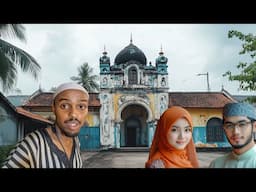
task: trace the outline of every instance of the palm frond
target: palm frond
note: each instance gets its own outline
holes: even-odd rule
[[[12,62],[20,66],[21,70],[24,72],[28,72],[28,71],[32,74],[35,79],[37,79],[40,71],[41,69],[40,65],[37,62],[33,57],[21,49],[1,39],[0,40],[0,52],[1,52]],[[2,65],[0,62],[0,66]]]
[[[99,84],[97,83],[98,77],[97,75],[90,75],[93,74],[93,69],[89,67],[88,63],[84,63],[82,66],[78,67],[78,74],[77,78],[76,76],[71,77],[71,80],[75,81],[79,84],[83,86],[85,88],[90,92],[97,91],[99,90]]]
[[[0,24],[0,37],[6,37],[17,38],[22,41],[26,42],[25,31],[25,27],[21,24]]]
[[[1,67],[0,74],[0,81],[4,92],[8,93],[15,84],[17,77],[17,70],[14,63],[9,60],[1,51],[0,54],[0,63]]]

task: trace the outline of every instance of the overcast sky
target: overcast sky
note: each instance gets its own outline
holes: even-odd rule
[[[228,39],[228,30],[237,30],[246,33],[251,33],[255,34],[256,28],[256,24],[24,24],[26,31],[27,42],[25,43],[10,39],[4,39],[9,42],[25,50],[37,60],[41,67],[41,74],[39,80],[35,81],[30,74],[19,71],[18,79],[16,87],[21,90],[23,95],[30,95],[38,89],[40,85],[43,90],[48,91],[53,87],[55,87],[64,82],[71,81],[70,76],[77,76],[78,72],[77,68],[87,61],[90,67],[92,67],[94,75],[99,75],[99,57],[101,56],[105,46],[112,65],[117,54],[130,43],[130,37],[132,33],[133,44],[143,51],[147,59],[147,64],[151,61],[154,66],[156,57],[158,57],[161,45],[165,56],[168,58],[169,91],[207,91],[207,80],[206,75],[197,76],[201,74],[209,73],[209,82],[211,91],[220,91],[223,86],[231,94],[255,94],[255,92],[249,92],[239,91],[238,82],[232,82],[221,75],[230,70],[233,72],[237,71],[236,66],[240,61],[244,61],[249,58],[239,54],[242,42],[236,38]],[[10,92],[9,95],[15,94]]]

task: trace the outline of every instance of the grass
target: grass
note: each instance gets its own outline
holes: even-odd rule
[[[4,146],[0,146],[0,167],[2,167],[3,162],[4,162],[8,155],[10,151],[14,146],[15,145],[8,145]]]

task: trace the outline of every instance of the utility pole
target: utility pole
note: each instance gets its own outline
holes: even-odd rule
[[[207,72],[208,73],[203,73],[197,74],[198,76],[205,75],[207,76],[207,89],[209,93],[210,91],[209,78],[209,73]]]

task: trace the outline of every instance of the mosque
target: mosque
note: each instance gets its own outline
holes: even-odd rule
[[[164,56],[164,52],[161,50],[155,61],[155,65],[154,67],[150,61],[148,64],[146,56],[130,39],[130,44],[120,51],[115,58],[113,64],[110,63],[110,60],[105,49],[100,59],[100,92],[99,96],[101,105],[100,114],[100,141],[101,145],[108,148],[111,147],[117,148],[126,146],[127,147],[142,147],[149,146],[152,140],[156,123],[163,111],[167,109],[169,101],[168,92],[168,75],[167,68],[168,58]]]

